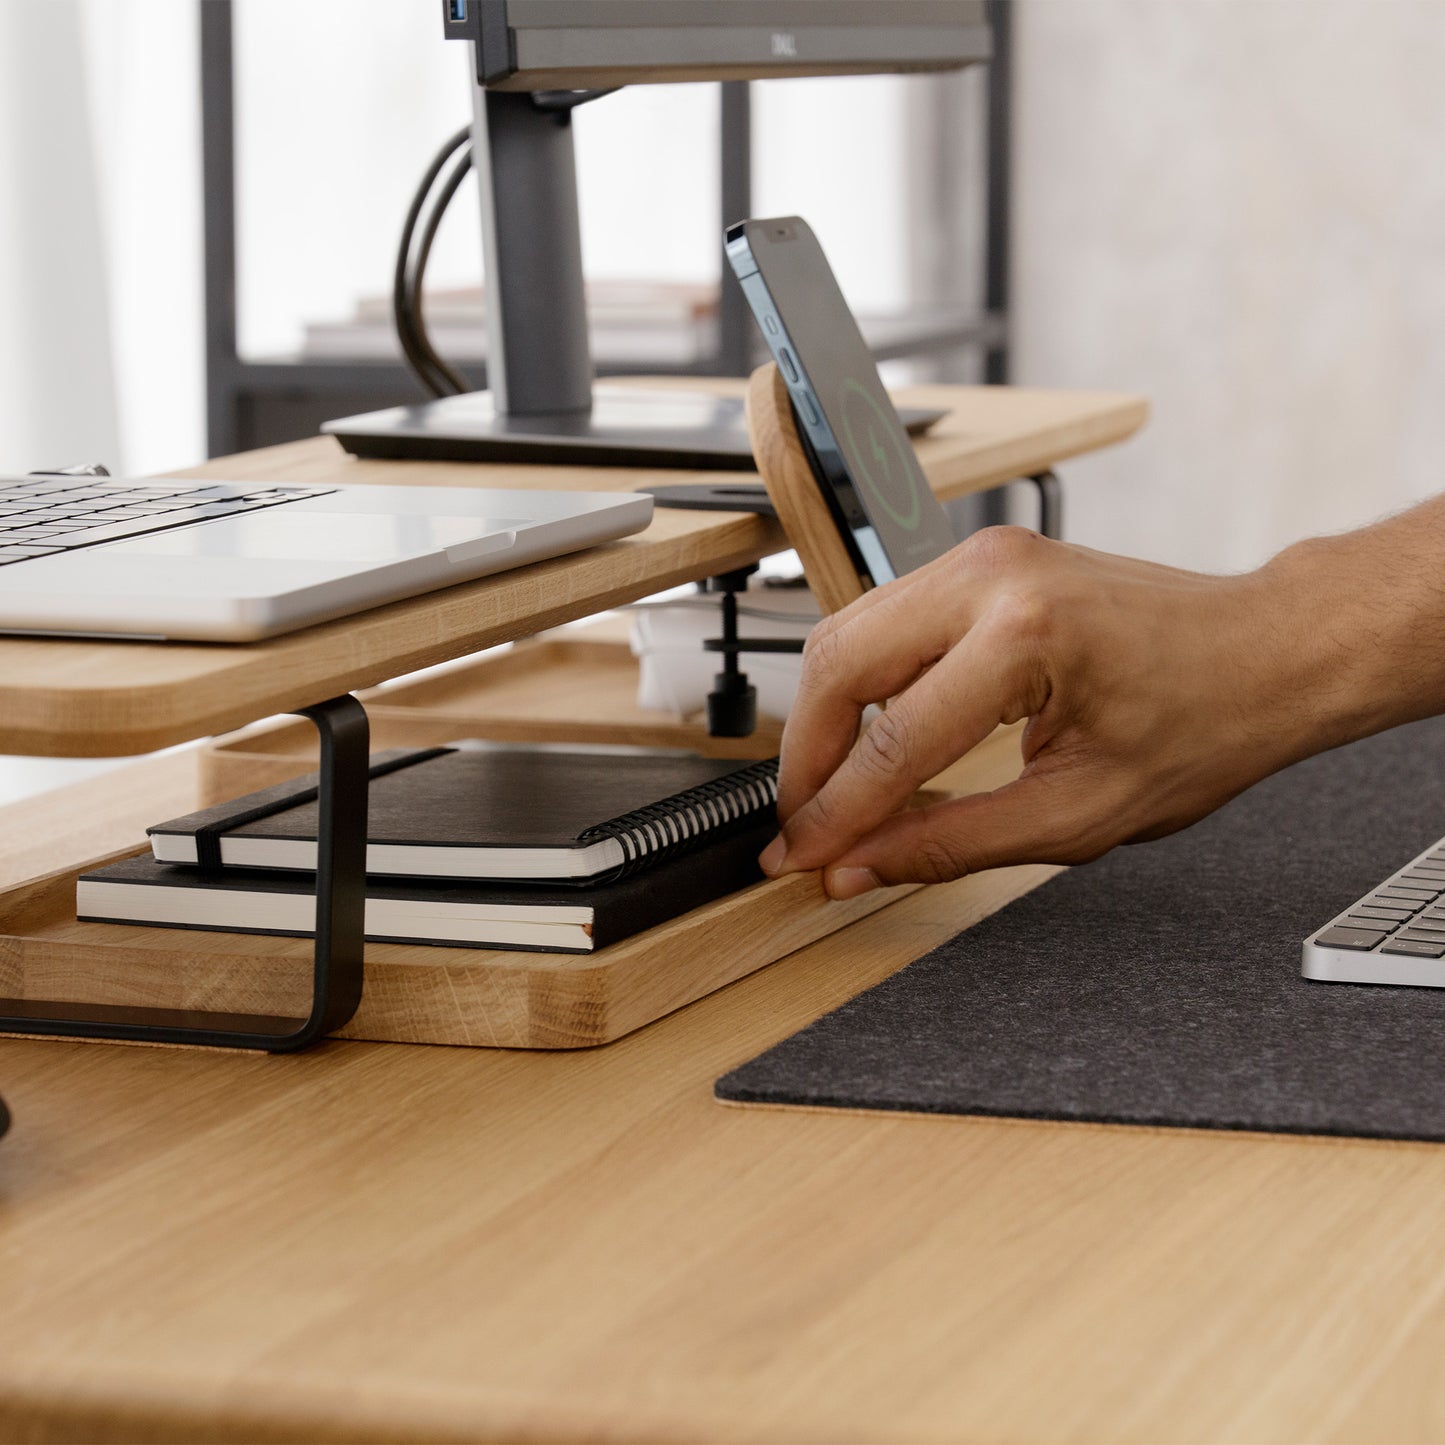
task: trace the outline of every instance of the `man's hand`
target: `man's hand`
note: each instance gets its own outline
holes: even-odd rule
[[[823,867],[827,892],[845,898],[882,884],[943,881],[990,867],[1032,861],[1071,863],[1092,859],[1119,843],[1163,836],[1200,818],[1270,772],[1312,752],[1445,704],[1445,697],[1374,710],[1354,694],[1371,686],[1372,668],[1345,665],[1355,634],[1379,619],[1355,596],[1332,551],[1371,534],[1300,545],[1256,572],[1230,578],[1196,574],[1054,542],[1019,527],[980,531],[939,560],[870,593],[817,627],[805,652],[801,686],[784,734],[779,803],[783,834],[762,856],[769,874]],[[914,791],[1002,724],[1023,720],[1023,773],[994,792],[914,810],[904,808]],[[859,736],[860,718],[867,704],[887,701],[886,710]],[[1403,605],[1390,618],[1408,633],[1416,614]],[[1377,625],[1370,645],[1393,645]]]

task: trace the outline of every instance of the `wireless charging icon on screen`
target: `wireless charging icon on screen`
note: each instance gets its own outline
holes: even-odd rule
[[[849,456],[870,499],[899,527],[909,531],[917,529],[922,515],[919,497],[914,481],[913,458],[900,450],[908,445],[896,418],[885,413],[872,395],[859,383],[849,377],[840,385],[842,425]]]

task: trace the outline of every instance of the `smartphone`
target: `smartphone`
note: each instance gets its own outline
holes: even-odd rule
[[[852,314],[812,229],[799,217],[747,220],[726,230],[726,253],[766,342],[786,382],[806,451],[857,570],[875,586],[911,571],[949,550],[956,541],[946,513],[933,494]]]

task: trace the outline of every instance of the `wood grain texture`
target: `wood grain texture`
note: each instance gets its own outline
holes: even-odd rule
[[[0,807],[0,891],[29,879],[129,848],[150,823],[191,810],[198,793],[198,746],[127,764],[101,776],[80,781]]]
[[[685,581],[744,565],[788,545],[779,524],[748,515],[659,509],[651,527],[636,538],[383,607],[256,645],[155,644],[24,639],[0,639],[0,751],[41,755],[126,755],[212,734],[587,615]],[[1144,421],[1145,403],[1127,395],[924,386],[899,392],[900,402],[953,408],[917,450],[932,480],[947,496],[978,489],[1127,436]],[[497,486],[603,490],[699,481],[699,473],[597,468],[367,461],[349,457],[330,439],[319,438],[219,460],[175,475],[274,482]],[[743,381],[707,383],[722,393],[740,394]]]
[[[34,1441],[698,1440],[766,1442],[1412,1442],[1444,1439],[1445,1151],[1437,1146],[978,1120],[725,1109],[711,1101],[713,1079],[944,939],[1037,876],[1004,871],[921,892],[602,1051],[556,1054],[335,1043],[296,1058],[0,1039],[0,1080],[17,1122],[0,1149],[0,1439]]]
[[[811,590],[825,613],[837,612],[864,594],[865,584],[857,573],[797,434],[786,384],[775,362],[767,362],[752,374],[747,395],[747,418],[754,457],[781,524],[797,552]]]
[[[915,891],[913,887],[881,890],[841,904],[827,899],[813,873],[765,881],[589,955],[388,944],[368,944],[363,1002],[339,1037],[409,1043],[544,1049],[588,1048],[615,1040]],[[310,995],[311,943],[306,939],[83,922],[75,918],[75,879],[85,868],[65,867],[0,893],[0,996],[100,1004],[178,1007],[303,1017]],[[940,783],[955,789],[990,789],[1016,776],[1020,761],[1014,732],[1002,730],[946,773]],[[250,786],[276,781],[261,757]],[[194,758],[182,754],[175,764],[193,770]],[[136,840],[113,856],[143,851]]]
[[[762,715],[749,738],[710,738],[704,716],[683,717],[637,706],[638,666],[625,641],[600,639],[587,632],[553,634],[475,658],[442,673],[362,693],[371,725],[373,751],[394,747],[432,747],[469,737],[508,742],[607,744],[686,749],[708,757],[758,759],[774,756],[780,751],[782,722]],[[222,801],[317,768],[316,730],[306,721],[272,721],[214,741],[201,754],[200,805]]]

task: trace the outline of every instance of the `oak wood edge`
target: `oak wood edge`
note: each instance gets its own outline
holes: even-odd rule
[[[787,387],[775,363],[769,361],[751,374],[746,399],[746,414],[755,460],[783,528],[800,559],[810,588],[825,613],[837,612],[864,594],[864,585],[856,571],[804,451],[794,423]]]
[[[1137,433],[1149,419],[1150,407],[1145,397],[1119,393],[1089,393],[1093,408],[1087,415],[1066,418],[956,454],[947,454],[926,435],[915,444],[923,469],[936,495],[944,501],[970,495],[1061,465],[1068,460],[1125,441]]]

